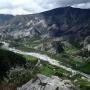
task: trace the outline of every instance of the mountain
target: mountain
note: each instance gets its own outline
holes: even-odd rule
[[[58,8],[48,11],[40,13],[28,15],[20,15],[14,16],[4,15],[0,15],[0,17],[4,17],[1,19],[0,20],[3,20],[2,24],[0,24],[0,37],[6,38],[10,38],[11,37],[15,39],[24,38],[26,37],[31,38],[35,36],[45,36],[45,34],[48,38],[48,36],[53,37],[59,37],[64,35],[68,36],[67,35],[73,36],[72,35],[81,39],[85,38],[86,36],[90,35],[90,9],[83,9],[68,7],[64,7],[62,8]]]
[[[0,25],[3,21],[4,22],[11,19],[12,17],[13,19],[13,15],[8,15],[0,14]]]
[[[58,8],[48,11],[40,13],[27,15],[19,15],[15,16],[9,15],[0,15],[0,21],[1,19],[0,26],[0,40],[6,42],[8,42],[10,46],[11,47],[24,51],[39,53],[45,54],[54,59],[59,61],[61,65],[67,66],[69,69],[69,67],[75,70],[77,70],[77,72],[81,72],[81,73],[89,76],[90,74],[90,24],[90,9],[83,9],[68,7],[61,7],[63,8]],[[53,80],[51,76],[53,75],[63,79],[69,79],[74,84],[77,89],[74,90],[79,90],[78,87],[81,90],[90,90],[90,81],[81,75],[77,74],[74,71],[75,75],[71,75],[71,73],[66,70],[62,69],[63,68],[56,67],[44,61],[42,61],[33,57],[26,56],[25,54],[22,58],[22,56],[17,56],[19,55],[12,52],[0,50],[0,62],[1,68],[0,70],[2,73],[1,79],[4,78],[4,82],[7,83],[13,83],[17,86],[20,86],[20,88],[20,90],[25,89],[25,88],[21,87],[21,84],[22,85],[26,86],[26,88],[26,90],[29,89],[33,88],[35,86],[39,87],[43,87],[43,85],[39,85],[37,84],[42,84],[39,79],[41,76],[41,78],[45,77],[45,84],[49,84],[47,83],[46,82],[48,79],[49,83],[52,84],[52,80]],[[41,75],[38,79],[34,78],[39,72]],[[48,89],[50,88],[51,90],[52,86],[48,85]],[[54,89],[59,90],[59,86]],[[30,79],[33,78],[33,83]],[[46,58],[50,60],[52,59],[48,58]],[[55,87],[55,85],[57,84],[53,83]],[[29,88],[27,85],[31,86]],[[0,46],[2,46],[1,42]],[[3,76],[7,75],[7,77]],[[30,84],[28,81],[30,80]],[[47,87],[46,85],[45,90]],[[59,79],[56,77],[55,77],[55,78]],[[47,75],[45,76],[42,75]]]

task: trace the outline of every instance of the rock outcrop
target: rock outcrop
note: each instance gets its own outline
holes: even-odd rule
[[[73,90],[73,86],[74,87],[72,83],[70,82],[72,81],[67,80],[63,80],[56,76],[49,77],[39,74],[35,77],[35,78],[31,80],[27,83],[21,87],[16,90]]]

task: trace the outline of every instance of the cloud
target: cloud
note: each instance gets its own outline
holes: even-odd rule
[[[87,3],[75,4],[71,6],[73,7],[85,9],[90,8],[90,2]]]
[[[2,14],[9,14],[16,15],[19,14],[17,15],[26,14],[30,14],[30,12],[21,8],[16,8],[12,9],[1,9],[0,12]]]
[[[36,13],[48,10],[59,7],[67,6],[71,6],[81,8],[90,8],[90,0],[0,0],[0,13],[9,14],[14,14],[12,15],[21,14],[27,14]]]

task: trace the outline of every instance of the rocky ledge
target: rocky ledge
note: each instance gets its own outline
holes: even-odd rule
[[[72,83],[70,82],[72,81],[67,80],[63,80],[56,76],[49,77],[39,74],[35,77],[35,78],[31,80],[21,87],[16,89],[19,90],[73,90],[74,87]]]

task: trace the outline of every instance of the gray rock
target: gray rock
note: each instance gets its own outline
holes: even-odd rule
[[[31,80],[27,83],[21,87],[19,88],[16,89],[18,90],[73,90],[73,84],[68,80],[63,80],[56,76],[49,77],[39,74],[35,77],[35,78]]]

